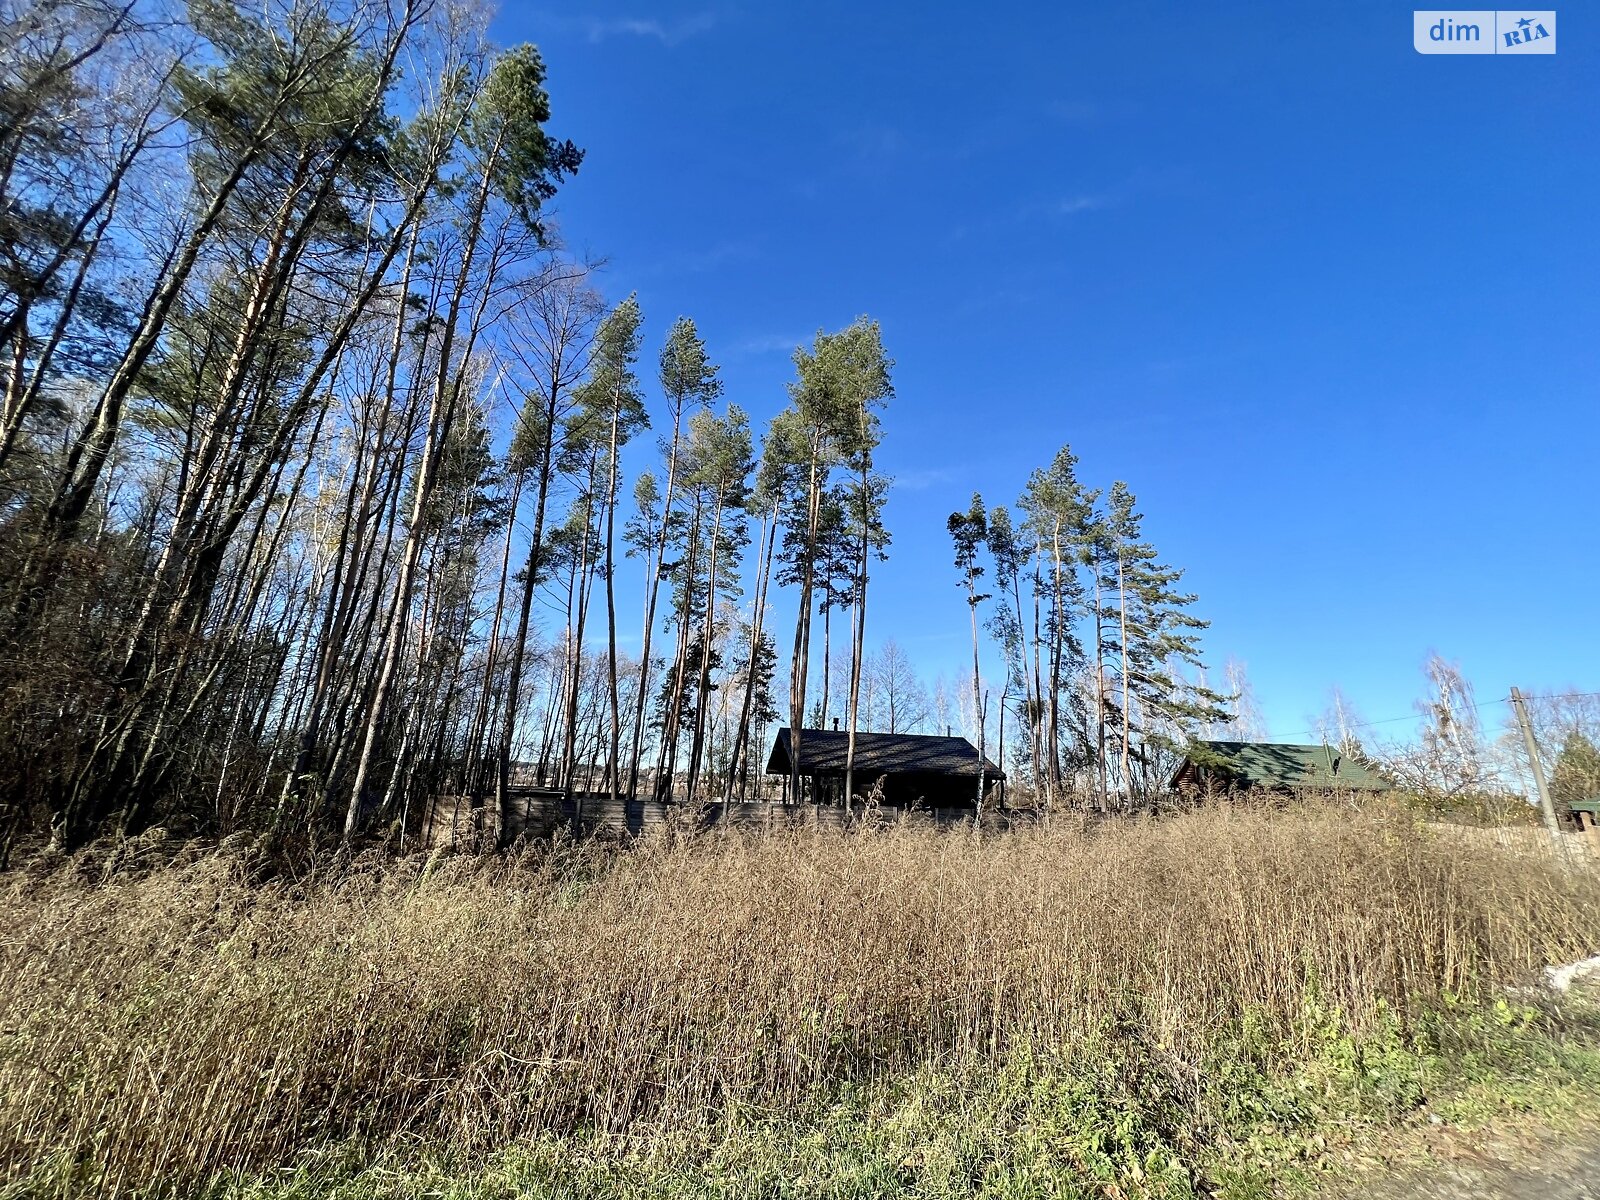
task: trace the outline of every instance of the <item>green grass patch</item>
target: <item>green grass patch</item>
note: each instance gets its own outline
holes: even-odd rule
[[[1408,1022],[1388,1009],[1358,1032],[1336,1011],[1308,1004],[1290,1050],[1253,1019],[1225,1031],[1201,1069],[1185,1069],[1137,1030],[1122,1030],[1048,1054],[1016,1051],[994,1066],[927,1065],[912,1074],[837,1089],[789,1115],[742,1110],[702,1129],[533,1137],[472,1158],[443,1145],[346,1143],[311,1154],[281,1170],[215,1178],[204,1192],[209,1200],[740,1200],[857,1200],[906,1197],[999,1200],[1222,1197],[1230,1200],[1311,1195],[1357,1155],[1384,1143],[1404,1146],[1405,1130],[1433,1117],[1470,1127],[1513,1114],[1559,1123],[1574,1119],[1600,1099],[1600,1016],[1587,1005],[1537,1006],[1505,1000],[1483,1003],[1454,999]],[[105,1185],[58,1163],[7,1191],[9,1196],[61,1195]]]

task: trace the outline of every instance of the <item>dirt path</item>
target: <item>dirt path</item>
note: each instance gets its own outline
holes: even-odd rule
[[[1600,1195],[1600,1148],[1592,1148],[1572,1161],[1511,1168],[1499,1164],[1482,1167],[1456,1164],[1441,1174],[1397,1181],[1394,1186],[1369,1193],[1375,1200],[1596,1200]]]
[[[1357,1187],[1341,1194],[1350,1197],[1360,1196],[1375,1200],[1600,1200],[1600,1130],[1591,1128],[1574,1135],[1505,1133],[1466,1145],[1454,1145],[1425,1167],[1401,1167],[1389,1172],[1370,1170]]]

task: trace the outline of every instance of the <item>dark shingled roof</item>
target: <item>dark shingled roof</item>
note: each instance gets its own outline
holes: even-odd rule
[[[1263,743],[1206,740],[1197,742],[1196,766],[1225,773],[1243,787],[1341,789],[1372,791],[1386,790],[1391,786],[1377,771],[1359,759],[1326,745]]]
[[[857,732],[854,768],[857,774],[887,775],[928,774],[976,778],[980,775],[980,755],[967,738],[903,734]],[[802,729],[800,741],[801,774],[844,773],[849,735],[844,731]],[[789,727],[779,728],[766,768],[768,774],[788,774],[791,769]],[[983,759],[982,773],[989,779],[1004,779],[1004,774],[996,765]]]

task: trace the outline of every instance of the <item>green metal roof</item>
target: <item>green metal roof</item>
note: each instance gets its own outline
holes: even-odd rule
[[[1377,771],[1362,761],[1326,745],[1239,742],[1235,741],[1199,741],[1191,758],[1197,766],[1223,772],[1241,786],[1272,788],[1346,789],[1378,791],[1391,787]]]
[[[1568,803],[1569,810],[1573,812],[1581,812],[1593,815],[1600,816],[1600,795]]]

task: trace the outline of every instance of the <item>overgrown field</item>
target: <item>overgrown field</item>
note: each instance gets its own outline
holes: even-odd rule
[[[564,845],[508,860],[438,857],[284,874],[245,848],[176,848],[154,840],[17,870],[0,881],[0,1146],[8,1196],[154,1192],[255,1196],[972,1195],[1011,1196],[1261,1194],[1309,1177],[1337,1149],[1427,1107],[1454,1116],[1600,1094],[1600,1055],[1577,1021],[1502,998],[1544,964],[1595,952],[1600,876],[1516,851],[1437,834],[1396,810],[1219,810],[1153,823],[994,836],[916,831],[697,840],[622,851]]]

